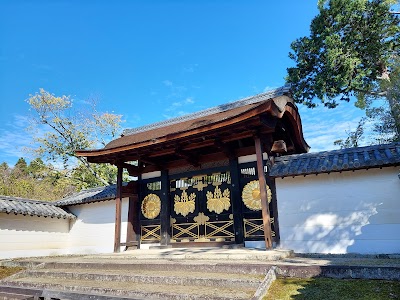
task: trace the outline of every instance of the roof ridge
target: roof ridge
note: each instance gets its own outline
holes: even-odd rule
[[[312,152],[304,153],[287,155],[274,158],[277,160],[281,160],[297,157],[318,155],[319,156],[334,154],[339,153],[343,153],[358,152],[368,150],[373,150],[379,148],[384,148],[384,149],[397,146],[400,146],[400,142],[391,142],[393,143],[383,144],[371,145],[359,147],[353,147],[341,149],[325,150],[326,151]]]
[[[220,112],[226,111],[235,108],[267,100],[274,97],[281,96],[290,91],[290,86],[286,85],[281,87],[264,92],[253,96],[249,96],[229,103],[223,104],[210,108],[196,112],[173,118],[149,124],[135,128],[123,130],[122,136],[125,136],[134,134],[175,124],[186,121]]]
[[[32,203],[41,204],[45,204],[55,206],[56,201],[50,201],[33,199],[29,199],[20,197],[12,196],[0,195],[0,199],[7,200],[16,201],[20,201]]]
[[[333,150],[328,151],[289,155],[277,157],[270,171],[270,176],[275,177],[281,177],[294,176],[324,173],[337,172],[362,169],[377,168],[400,165],[400,142],[393,142],[388,144],[382,144]]]
[[[105,189],[103,188],[110,187],[115,185],[117,184],[109,184],[111,185],[100,186],[89,188],[83,189],[79,191],[60,199],[56,201],[56,203],[60,201],[62,201],[72,197],[75,197],[77,195],[91,192],[102,191]]]
[[[30,215],[32,216],[58,218],[71,219],[77,218],[70,212],[58,206],[53,202],[41,201],[32,200],[19,197],[5,196],[1,195],[0,198],[0,213]]]

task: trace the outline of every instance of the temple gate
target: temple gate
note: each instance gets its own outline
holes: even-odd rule
[[[123,196],[132,198],[128,224],[129,234],[125,244],[136,245],[150,243],[165,246],[175,246],[224,244],[230,243],[241,244],[252,241],[264,240],[266,249],[272,248],[274,243],[279,243],[278,215],[274,180],[268,176],[269,166],[274,162],[274,156],[307,152],[309,147],[303,139],[300,117],[288,88],[282,88],[188,115],[125,131],[121,137],[112,141],[102,149],[76,151],[77,156],[85,156],[90,163],[110,163],[118,166],[115,237],[114,250],[119,251],[121,244],[121,200]],[[135,176],[139,179],[124,186],[122,182],[122,169],[127,170],[131,176]]]

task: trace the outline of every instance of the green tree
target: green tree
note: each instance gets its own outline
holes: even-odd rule
[[[392,72],[396,73],[397,58],[399,54],[400,38],[399,16],[390,11],[392,5],[398,2],[394,0],[318,0],[319,13],[311,22],[309,37],[301,37],[291,44],[292,51],[288,56],[295,61],[295,67],[288,68],[287,82],[292,86],[293,96],[296,101],[314,108],[320,100],[328,108],[335,108],[338,104],[338,99],[349,101],[351,96],[357,97],[356,107],[369,108],[373,107],[372,99],[383,97],[387,98],[390,115],[395,129],[394,138],[398,138],[400,130],[400,116],[399,97],[397,79],[392,81]]]
[[[11,176],[15,178],[19,178],[24,177],[26,176],[28,171],[27,168],[28,168],[27,165],[26,160],[23,158],[19,158],[11,172]]]
[[[89,172],[86,166],[79,162],[72,170],[70,174],[70,178],[72,181],[74,186],[76,186],[78,190],[99,186],[98,181],[92,172]],[[107,164],[90,164],[96,174],[103,178],[108,182],[115,182],[117,175],[117,168],[112,168]]]
[[[26,174],[27,172],[27,167],[28,169],[27,163],[25,159],[21,157],[22,158],[19,158],[14,167],[14,169],[19,169],[22,173]]]
[[[45,165],[45,164],[41,158],[34,158],[36,159],[32,160],[27,168],[28,173],[30,177],[38,179],[45,179],[48,174],[49,167]]]
[[[372,95],[368,95],[365,99],[366,114],[368,118],[374,122],[373,127],[375,142],[380,143],[385,143],[393,141],[399,141],[400,139],[399,123],[400,117],[400,58],[395,58],[390,75],[390,80],[382,80],[380,83],[381,90],[387,92],[387,97],[383,98]],[[376,105],[377,101],[381,104]]]
[[[111,178],[108,174],[115,174],[115,167],[108,165],[104,165],[109,171],[100,173],[95,165],[89,163],[84,157],[75,157],[75,150],[82,149],[91,149],[97,147],[104,146],[107,139],[115,138],[120,129],[121,115],[117,115],[109,113],[99,113],[96,109],[95,101],[91,103],[89,111],[80,110],[79,112],[72,109],[73,101],[70,96],[62,96],[58,97],[42,89],[37,94],[29,96],[28,102],[32,110],[35,114],[33,117],[33,123],[30,129],[35,144],[39,146],[33,150],[37,155],[56,162],[62,161],[65,168],[72,165],[76,166],[76,160],[89,171],[95,180],[95,184],[100,185],[115,183],[115,178]]]
[[[5,163],[0,164],[0,195],[11,196],[42,200],[58,200],[76,191],[76,187],[73,185],[74,181],[70,178],[69,170],[56,170],[51,164],[45,165],[41,159],[35,159],[26,167],[25,172],[21,172],[21,167],[26,165],[26,160],[21,158],[13,168],[9,168],[7,164]]]
[[[0,195],[8,195],[9,183],[9,179],[11,174],[11,170],[6,162],[3,162],[0,166]]]

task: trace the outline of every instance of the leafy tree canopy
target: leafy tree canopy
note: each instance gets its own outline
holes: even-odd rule
[[[77,190],[73,183],[73,181],[66,170],[56,170],[51,164],[45,165],[41,159],[34,159],[28,166],[24,158],[21,158],[12,169],[4,162],[0,165],[0,195],[11,196],[42,200],[58,200],[76,191]]]
[[[391,70],[393,62],[393,58],[399,54],[400,34],[398,15],[390,13],[391,5],[396,4],[395,0],[335,0],[323,1],[318,1],[319,13],[311,22],[309,37],[302,37],[293,42],[291,46],[293,51],[288,55],[296,62],[296,66],[288,69],[287,81],[293,85],[293,93],[296,100],[309,106],[314,107],[319,98],[327,107],[336,107],[338,98],[348,101],[351,94],[362,98],[367,94],[381,94],[379,80],[387,77]]]
[[[293,96],[297,102],[302,103],[310,107],[314,107],[320,102],[330,108],[337,107],[339,99],[348,101],[352,95],[357,98],[356,106],[366,110],[367,117],[376,120],[375,130],[378,135],[375,141],[384,142],[399,139],[400,129],[400,94],[399,85],[400,81],[399,72],[400,30],[398,13],[391,12],[391,7],[398,2],[394,0],[318,0],[319,14],[312,20],[310,28],[310,36],[297,39],[291,45],[292,51],[288,56],[296,62],[295,67],[288,68],[287,82],[292,86]],[[383,98],[388,102],[382,105],[377,105],[375,100]]]
[[[91,174],[80,177],[89,179],[88,186],[105,185],[113,183],[116,181],[114,174],[116,174],[115,167],[109,165],[105,165],[101,167],[88,163],[85,158],[75,156],[75,150],[82,149],[91,149],[103,146],[111,139],[116,137],[120,129],[121,115],[109,113],[99,113],[96,108],[96,104],[93,100],[84,110],[77,111],[73,110],[73,99],[69,96],[56,96],[40,88],[40,92],[30,96],[27,102],[34,113],[32,125],[30,128],[30,132],[33,137],[34,143],[39,146],[33,149],[34,153],[39,156],[57,162],[62,162],[65,168],[76,165],[79,160],[79,168],[84,167],[86,172]]]

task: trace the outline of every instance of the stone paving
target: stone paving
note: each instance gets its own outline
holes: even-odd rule
[[[133,250],[112,254],[95,254],[26,258],[0,261],[0,265],[11,266],[24,266],[28,269],[0,283],[4,289],[19,288],[28,293],[50,293],[54,299],[112,299],[116,297],[134,299],[212,299],[216,300],[239,299],[260,299],[263,297],[255,297],[263,294],[273,278],[267,281],[270,271],[273,276],[306,278],[313,277],[382,279],[400,281],[400,255],[364,255],[350,254],[342,255],[296,254],[289,250],[277,250],[267,251],[260,249],[239,248],[235,249],[207,248],[170,248],[160,249]],[[91,298],[94,294],[98,298]]]
[[[140,260],[149,262],[163,260],[172,262],[177,261],[188,261],[191,263],[204,263],[205,260],[211,263],[221,262],[240,263],[245,262],[249,264],[256,263],[258,264],[263,263],[279,265],[318,266],[340,265],[343,266],[373,266],[377,267],[382,266],[400,267],[400,254],[394,255],[371,255],[349,254],[338,255],[320,254],[295,254],[292,250],[276,249],[267,251],[263,249],[242,248],[236,249],[208,248],[170,248],[166,249],[146,249],[130,250],[119,253],[99,254],[71,255],[47,257],[27,258],[14,259],[13,262],[22,261],[27,261],[36,263],[61,261],[64,262],[108,262],[129,263]],[[6,262],[6,260],[0,260],[0,264]]]

